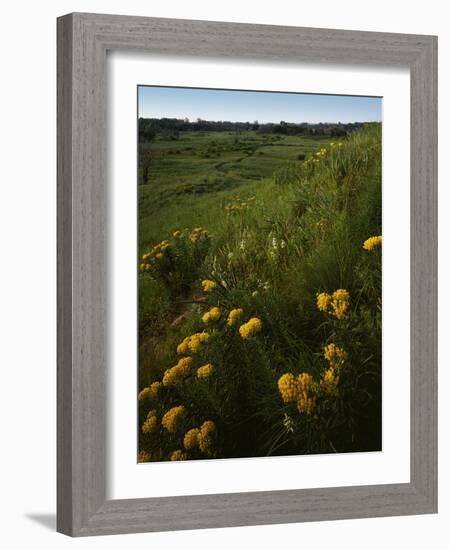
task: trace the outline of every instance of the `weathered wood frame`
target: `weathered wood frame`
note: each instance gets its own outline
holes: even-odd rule
[[[58,487],[57,530],[75,536],[265,524],[430,513],[437,512],[437,37],[430,36],[379,33],[74,13],[58,18]],[[105,446],[106,428],[105,392],[107,369],[106,338],[107,307],[106,264],[107,235],[106,128],[106,51],[126,49],[149,53],[272,60],[400,66],[409,68],[411,76],[411,483],[351,487],[118,500],[106,500]]]

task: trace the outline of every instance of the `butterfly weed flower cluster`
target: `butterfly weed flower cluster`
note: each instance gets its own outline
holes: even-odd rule
[[[296,403],[298,411],[307,415],[311,415],[313,413],[316,403],[316,385],[312,376],[308,373],[304,372],[295,377],[292,373],[287,373],[281,376],[278,381],[278,388],[284,403]]]
[[[147,399],[153,399],[151,400],[157,399],[159,392],[159,391],[161,384],[161,383],[157,381],[152,383],[149,387],[146,387],[139,392],[138,396],[138,400],[141,401]]]
[[[177,384],[181,382],[191,373],[192,359],[191,357],[181,357],[176,365],[166,370],[164,374],[162,382],[164,386],[171,386]]]
[[[164,239],[142,255],[140,259],[139,270],[143,275],[150,276],[162,282],[165,287],[175,294],[183,291],[181,290],[197,279],[199,269],[203,263],[210,247],[210,237],[208,231],[202,227],[196,227],[191,232],[188,228],[174,231],[168,239]]]
[[[164,415],[162,419],[162,426],[170,433],[174,433],[179,429],[182,422],[186,414],[186,407],[182,405],[178,405],[168,410]]]
[[[382,243],[382,236],[372,236],[365,240],[363,244],[363,249],[367,251],[371,251],[377,248],[379,248]]]
[[[202,321],[206,324],[211,323],[209,322],[217,321],[219,320],[221,316],[221,312],[220,308],[215,306],[216,307],[213,307],[202,316]]]
[[[211,280],[207,279],[206,279],[202,281],[201,285],[204,292],[211,292],[217,288],[217,283]]]
[[[258,333],[262,330],[262,321],[256,317],[252,317],[248,322],[241,325],[239,329],[240,336],[244,339],[248,339],[252,337]]]
[[[183,341],[177,346],[177,353],[180,354],[193,353],[197,353],[201,349],[202,345],[206,343],[209,339],[210,335],[206,332],[201,332],[195,333],[190,336],[185,337]]]
[[[330,367],[325,370],[321,379],[320,380],[320,386],[324,393],[328,395],[337,395],[338,390],[339,378],[339,374],[338,376],[337,371],[334,367]]]
[[[343,348],[338,346],[334,343],[331,343],[324,347],[324,357],[331,367],[340,368],[344,364],[348,357],[347,352]]]
[[[214,446],[214,440],[216,432],[216,424],[211,420],[207,420],[199,427],[190,429],[184,436],[184,448],[187,450],[191,450],[197,448],[202,452],[209,455],[212,451]]]
[[[244,211],[250,208],[250,203],[255,200],[256,196],[251,196],[244,200],[238,197],[236,198],[234,202],[225,204],[224,208],[225,210],[228,214],[232,214],[239,211]]]
[[[206,379],[210,378],[213,374],[214,370],[213,366],[209,363],[202,366],[197,369],[196,374],[198,379]]]
[[[140,450],[138,456],[138,462],[141,463],[145,463],[150,461],[151,459],[151,453],[145,450]]]
[[[189,237],[191,242],[195,243],[200,240],[202,239],[206,239],[208,236],[208,232],[205,228],[201,227],[197,227],[191,232],[190,237]]]
[[[329,366],[321,369],[321,377],[316,381],[312,374],[306,372],[302,372],[296,376],[292,373],[288,372],[282,375],[278,380],[278,389],[283,402],[287,404],[292,403],[296,403],[298,412],[310,417],[314,412],[319,401],[325,399],[330,396],[337,396],[340,377],[340,373],[348,358],[347,352],[342,348],[332,343],[324,347],[324,357]]]
[[[227,323],[228,326],[231,327],[235,325],[243,314],[244,312],[242,308],[235,308],[230,311],[228,316]]]
[[[175,449],[170,455],[170,460],[173,461],[182,461],[187,460],[187,453],[186,453],[179,449]]]
[[[348,291],[344,289],[337,289],[331,295],[327,293],[318,293],[316,302],[319,310],[334,316],[339,320],[344,319],[347,315],[350,305],[350,296]]]
[[[147,434],[151,433],[155,431],[157,427],[157,411],[153,409],[148,412],[147,417],[145,421],[142,426],[142,432],[146,434]]]

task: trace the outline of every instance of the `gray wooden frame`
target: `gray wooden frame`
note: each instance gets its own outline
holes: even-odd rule
[[[286,27],[74,13],[58,18],[58,448],[57,531],[74,536],[235,526],[430,513],[437,511],[437,37],[429,36]],[[108,360],[106,350],[107,295],[106,250],[107,241],[106,122],[106,54],[107,50],[134,50],[139,52],[268,60],[366,64],[409,67],[411,74],[411,441],[411,483],[364,486],[120,500],[106,500],[105,442],[106,434],[105,392]]]

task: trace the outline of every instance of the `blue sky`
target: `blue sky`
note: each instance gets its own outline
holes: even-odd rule
[[[204,89],[138,86],[138,117],[151,118],[189,118],[192,122],[198,118],[207,120],[240,121],[278,122],[282,120],[289,122],[308,122],[312,123],[323,122],[358,122],[381,121],[381,97],[367,97],[288,93],[240,91]]]

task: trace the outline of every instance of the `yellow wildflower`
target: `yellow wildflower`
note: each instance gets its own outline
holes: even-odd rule
[[[339,377],[336,371],[333,367],[329,367],[324,373],[323,377],[320,381],[320,386],[323,391],[329,395],[335,395],[338,391],[337,387],[339,382]]]
[[[316,405],[316,396],[308,396],[304,394],[298,399],[298,411],[308,415],[311,415]]]
[[[240,326],[239,331],[240,334],[243,339],[247,339],[251,337],[262,330],[262,321],[257,318],[251,318],[248,322]]]
[[[278,388],[284,403],[287,403],[296,401],[298,397],[298,387],[297,380],[292,373],[286,373],[279,378],[278,383]]]
[[[149,388],[150,392],[149,393],[149,397],[153,399],[156,399],[158,395],[160,387],[161,387],[161,382],[156,381],[151,384]]]
[[[338,368],[342,366],[346,360],[348,355],[346,351],[342,348],[337,346],[333,343],[332,343],[324,347],[324,357],[329,363],[331,367]]]
[[[325,293],[321,293],[317,295],[317,307],[319,310],[327,313],[329,310],[331,304],[332,298],[329,294]]]
[[[142,426],[142,432],[146,434],[154,432],[156,430],[157,424],[156,410],[150,410],[145,421]]]
[[[185,338],[177,347],[177,354],[184,354],[188,352],[194,353],[198,352],[200,348],[203,343],[207,342],[209,335],[208,333],[203,331],[203,332],[194,334]]]
[[[190,374],[192,359],[191,357],[182,357],[175,366],[165,371],[164,376],[162,382],[164,386],[169,386],[174,385],[180,382]]]
[[[157,253],[155,257],[157,258],[155,259],[161,259],[163,258],[163,254],[164,253],[160,252],[158,253]]]
[[[181,236],[182,232],[179,230],[177,230],[173,232],[173,237],[177,238]]]
[[[366,251],[371,251],[376,248],[382,244],[382,236],[373,236],[364,241],[363,245],[363,249],[368,250]]]
[[[144,450],[140,450],[138,456],[138,463],[145,463],[150,461],[151,459],[151,453],[148,452]]]
[[[181,423],[184,418],[186,413],[186,408],[181,405],[180,406],[176,406],[172,408],[166,412],[162,419],[162,425],[167,431],[171,433],[175,433],[179,428]]]
[[[206,452],[210,451],[210,450],[213,445],[213,437],[216,430],[216,427],[214,422],[210,420],[206,420],[202,425],[199,431],[198,441],[201,452]]]
[[[242,315],[244,310],[240,308],[236,308],[231,310],[228,316],[227,325],[229,326],[233,326]]]
[[[332,295],[332,306],[334,315],[340,320],[346,317],[346,314],[350,304],[349,299],[349,292],[344,289],[337,289]]]
[[[316,405],[316,401],[317,399],[315,394],[316,386],[312,376],[308,373],[303,372],[299,375],[297,379],[298,391],[298,397],[297,406],[299,411],[305,414],[310,415],[313,411]]]
[[[317,308],[321,311],[333,315],[340,320],[346,317],[346,314],[350,304],[348,291],[344,289],[335,290],[332,295],[325,293],[321,293],[317,295]]]
[[[141,401],[145,399],[150,396],[151,391],[149,387],[146,387],[139,392],[138,396],[138,400]]]
[[[202,321],[207,324],[211,321],[217,321],[221,316],[221,312],[219,308],[217,307],[212,307],[211,309],[202,316]]]
[[[203,341],[199,333],[196,333],[189,338],[188,345],[189,350],[193,353],[197,353],[201,347],[201,345]]]
[[[207,364],[202,366],[198,368],[196,373],[198,378],[201,379],[206,379],[210,377],[213,373],[214,369],[212,365],[209,363]]]
[[[177,366],[185,370],[187,370],[189,369],[192,362],[192,358],[190,357],[184,357],[180,358],[177,364]]]
[[[160,382],[153,382],[150,386],[143,389],[139,392],[138,397],[139,401],[143,400],[147,398],[151,398],[153,399],[157,398],[158,391],[161,384]]]
[[[184,446],[186,450],[190,450],[198,446],[199,445],[199,441],[200,431],[198,428],[194,428],[192,429],[191,429],[185,434],[183,442],[184,442]]]
[[[188,353],[189,348],[188,343],[189,345],[189,337],[186,337],[177,347],[177,353],[179,354],[183,354]]]
[[[186,453],[185,453],[180,450],[174,450],[170,455],[170,460],[173,461],[179,461],[186,460],[187,457]]]
[[[206,279],[201,282],[202,287],[204,292],[212,292],[217,286],[217,285],[214,281],[207,279]]]
[[[202,236],[207,237],[208,232],[207,231],[205,228],[201,227],[197,227],[195,228],[194,228],[190,236],[190,240],[194,243]]]

